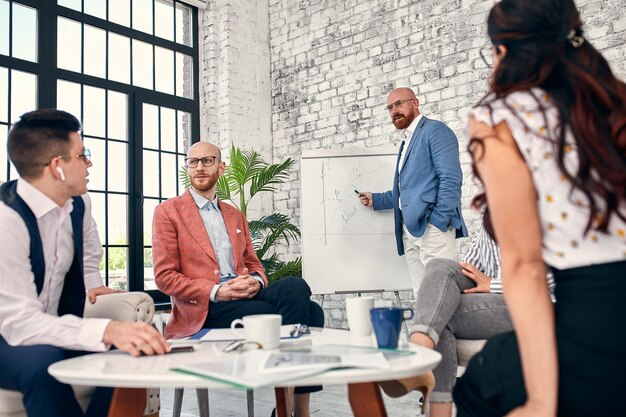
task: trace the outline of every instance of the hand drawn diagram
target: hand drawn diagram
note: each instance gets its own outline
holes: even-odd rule
[[[351,292],[405,289],[410,287],[404,259],[397,255],[392,210],[376,211],[361,204],[356,191],[384,192],[391,189],[398,150],[391,149],[385,152],[374,153],[366,150],[361,154],[339,150],[329,156],[330,151],[307,154],[303,153],[301,164],[301,213],[303,256],[303,272],[314,293],[331,293],[341,291]]]

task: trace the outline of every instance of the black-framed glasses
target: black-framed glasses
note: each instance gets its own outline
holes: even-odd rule
[[[399,107],[406,102],[411,101],[417,99],[415,98],[408,98],[410,99],[406,99],[398,100],[390,104],[384,106],[384,107],[387,111],[391,111],[394,107]]]
[[[201,162],[204,167],[210,167],[214,165],[219,159],[217,156],[203,156],[205,157],[198,158],[194,158],[190,157],[185,159],[185,163],[187,167],[192,168],[193,168],[197,167],[199,162]]]
[[[494,63],[493,58],[493,54],[492,47],[490,46],[484,45],[486,46],[481,47],[479,51],[479,53],[487,68],[493,68]]]
[[[61,155],[53,157],[50,161],[43,165],[45,166],[49,165],[54,159],[61,159],[72,158],[74,157],[82,159],[84,163],[89,164],[91,161],[91,157],[92,155],[90,150],[86,148],[85,147],[82,154],[76,155]]]

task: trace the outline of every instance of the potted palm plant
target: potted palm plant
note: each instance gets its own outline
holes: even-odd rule
[[[249,219],[247,211],[250,201],[258,194],[262,192],[275,192],[277,185],[285,183],[288,179],[288,171],[295,162],[290,157],[279,164],[270,164],[265,161],[261,154],[253,150],[243,150],[232,145],[230,152],[230,163],[226,168],[223,176],[218,180],[216,192],[219,198],[229,202],[242,211],[248,222],[254,247],[258,257],[264,266],[266,274],[270,283],[287,276],[302,276],[302,261],[300,257],[290,261],[284,261],[281,255],[275,251],[280,244],[287,244],[297,241],[300,237],[300,229],[292,223],[290,217],[281,213],[273,213],[254,220]],[[191,186],[184,165],[180,171],[180,179],[185,187]]]

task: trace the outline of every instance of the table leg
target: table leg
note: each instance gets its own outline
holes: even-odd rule
[[[108,417],[142,417],[146,407],[146,388],[115,388],[112,399],[108,415]]]
[[[377,382],[369,382],[367,383],[360,383],[348,384],[348,395],[350,404],[355,417],[387,417],[387,415],[382,397]]]
[[[276,417],[288,417],[287,412],[287,388],[281,387],[275,387],[276,407]]]

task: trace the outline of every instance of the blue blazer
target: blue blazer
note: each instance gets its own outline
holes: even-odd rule
[[[463,177],[460,164],[457,138],[451,129],[442,122],[422,117],[415,130],[409,144],[401,171],[398,176],[399,152],[394,176],[393,189],[382,193],[373,193],[373,210],[394,209],[395,231],[398,253],[403,256],[404,250],[402,239],[402,224],[405,224],[409,232],[416,237],[423,236],[428,222],[443,232],[448,231],[449,227],[456,228],[456,238],[469,236],[461,212],[461,189]],[[399,195],[401,197],[402,211],[398,205]]]

